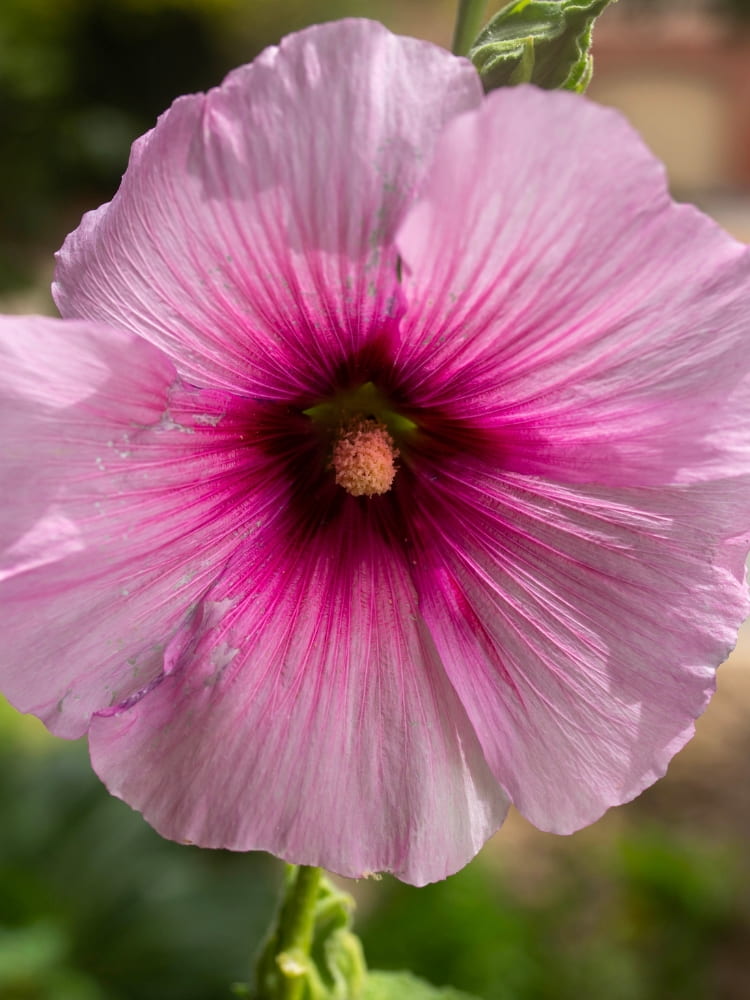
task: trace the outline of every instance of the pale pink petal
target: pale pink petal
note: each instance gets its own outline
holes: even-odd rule
[[[112,792],[139,809],[163,836],[206,846],[266,850],[297,863],[320,865],[349,877],[385,869],[416,885],[441,878],[465,864],[503,820],[507,803],[489,771],[472,728],[452,688],[419,612],[405,557],[381,529],[376,500],[357,502],[348,496],[338,517],[313,538],[282,530],[261,549],[248,544],[209,596],[211,610],[188,625],[173,640],[174,671],[136,703],[115,708],[94,718],[89,739],[94,767]]]
[[[180,100],[137,145],[115,201],[87,217],[61,250],[55,294],[64,313],[98,322],[5,319],[0,324],[0,472],[11,496],[0,519],[0,629],[14,659],[0,668],[0,687],[66,737],[89,730],[93,763],[105,782],[167,836],[212,847],[257,848],[350,875],[386,869],[415,884],[441,878],[467,862],[503,819],[508,798],[545,830],[575,830],[655,780],[690,734],[746,611],[744,559],[750,540],[749,362],[750,256],[693,209],[672,205],[659,167],[620,118],[577,97],[516,88],[481,99],[478,79],[468,63],[367,22],[350,21],[303,31],[235,73],[213,92]],[[383,496],[354,499],[333,483],[330,428],[314,404],[366,381],[380,390],[399,451],[393,488]]]
[[[343,363],[353,364],[371,341],[391,338],[402,309],[393,236],[428,165],[438,132],[452,115],[479,104],[482,89],[471,65],[428,43],[395,36],[374,22],[352,20],[314,27],[294,35],[235,72],[208,94],[181,98],[135,146],[122,185],[111,204],[87,215],[60,252],[54,294],[62,315],[110,321],[141,334],[163,348],[190,381],[275,398],[320,394]]]
[[[404,288],[409,303],[399,360],[406,390],[429,406],[443,406],[499,436],[505,446],[504,468],[566,481],[629,485],[691,480],[750,469],[750,449],[732,446],[728,434],[737,437],[737,406],[748,412],[748,337],[750,333],[750,253],[692,207],[672,204],[661,167],[622,118],[575,95],[523,87],[493,92],[478,111],[462,116],[446,127],[420,199],[397,237],[404,259]]]
[[[663,490],[564,486],[500,471],[484,471],[474,462],[449,463],[420,502],[423,535],[434,542],[414,559],[422,612],[495,776],[519,810],[541,829],[567,833],[590,823],[609,807],[629,800],[663,774],[671,757],[692,736],[694,723],[714,689],[715,668],[728,656],[748,607],[744,564],[750,533],[737,529],[750,521],[750,483],[746,480],[675,487]]]
[[[92,713],[135,694],[171,668],[165,645],[188,620],[239,541],[257,532],[259,520],[275,517],[280,487],[268,471],[270,459],[258,448],[248,450],[242,437],[256,422],[247,404],[219,393],[180,387],[171,363],[156,348],[132,335],[83,322],[21,317],[0,319],[0,419],[3,429],[0,461],[3,501],[0,523],[0,630],[6,652],[0,670],[2,690],[19,709],[36,714],[57,734],[69,737],[84,733]]]

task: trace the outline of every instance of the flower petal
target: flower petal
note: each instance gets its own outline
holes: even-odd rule
[[[735,449],[738,405],[750,415],[746,342],[750,329],[750,253],[692,207],[670,201],[662,169],[621,116],[574,95],[522,87],[492,92],[479,110],[460,117],[445,128],[420,200],[406,219],[397,240],[404,258],[404,288],[410,305],[403,323],[403,379],[426,405],[459,408],[463,417],[500,434],[506,447],[504,468],[563,481],[637,485],[704,478],[750,470],[746,439]]]
[[[294,534],[279,532],[261,547],[249,545],[210,594],[207,609],[175,639],[176,669],[139,701],[101,714],[92,721],[90,740],[93,765],[112,792],[140,810],[162,835],[211,847],[265,849],[294,862],[321,865],[349,877],[386,869],[415,885],[441,878],[465,864],[502,821],[507,808],[422,622],[404,558],[373,531],[370,502],[346,498],[344,512],[329,532],[302,544]]]
[[[452,681],[474,725],[493,772],[521,813],[542,829],[566,834],[591,822],[611,806],[627,801],[663,774],[671,757],[687,740],[714,687],[715,669],[729,654],[748,608],[744,563],[750,535],[737,535],[736,524],[749,524],[750,480],[692,485],[663,490],[568,487],[515,475],[467,470],[464,463],[459,480],[449,468],[426,508],[436,542],[416,567],[422,611]],[[461,534],[443,529],[448,515],[463,527]]]
[[[374,336],[385,336],[401,310],[393,236],[429,161],[437,135],[449,118],[481,101],[481,86],[471,65],[426,42],[394,36],[374,22],[352,20],[313,27],[290,37],[229,77],[209,94],[180,98],[149,133],[135,144],[128,169],[113,203],[87,215],[60,252],[54,294],[63,315],[110,321],[143,335],[167,351],[181,373],[196,384],[234,389],[276,399],[323,392],[337,366]]]
[[[20,710],[35,713],[59,736],[81,736],[93,712],[134,695],[171,668],[164,647],[185,621],[236,546],[265,512],[263,504],[277,502],[272,486],[248,491],[248,482],[264,478],[264,453],[244,447],[240,434],[247,420],[247,403],[236,404],[224,394],[181,388],[171,362],[151,345],[130,334],[83,322],[0,317],[0,418],[3,428],[0,470],[4,491],[0,535],[0,622],[6,651],[0,667],[3,691]]]

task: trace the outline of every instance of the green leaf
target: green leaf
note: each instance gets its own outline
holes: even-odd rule
[[[565,89],[583,92],[591,79],[593,62],[590,52],[592,28],[595,20],[613,0],[517,0],[503,8],[480,33],[469,52],[469,56],[478,71],[486,92],[504,86],[529,82],[546,89]]]
[[[368,974],[362,1000],[476,1000],[478,999],[448,987],[437,988],[407,972],[391,972],[373,971]]]

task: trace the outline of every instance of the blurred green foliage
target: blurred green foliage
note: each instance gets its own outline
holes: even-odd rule
[[[227,998],[229,981],[248,979],[252,957],[270,920],[279,872],[266,856],[201,850],[164,841],[124,804],[109,797],[89,769],[85,745],[19,746],[6,737],[0,744],[0,970],[0,996],[5,1000],[208,1000]]]
[[[215,17],[195,6],[154,3],[141,8],[125,0],[104,4],[94,0],[4,0],[0,12],[0,134],[3,140],[0,161],[0,292],[32,277],[29,247],[48,238],[58,240],[69,212],[74,217],[80,203],[86,204],[89,192],[111,196],[126,162],[128,150],[133,138],[152,124],[154,118],[178,92],[198,89],[213,83],[220,72]]]
[[[749,937],[747,901],[738,894],[742,851],[716,848],[705,842],[678,839],[661,828],[634,830],[590,854],[564,848],[552,877],[529,896],[519,885],[519,869],[523,871],[524,857],[507,857],[508,873],[501,868],[493,878],[479,861],[448,881],[418,890],[391,881],[384,885],[378,904],[365,928],[366,952],[371,965],[389,968],[409,967],[438,984],[447,983],[490,1000],[578,1000],[589,997],[610,1000],[713,1000],[748,996],[749,975],[727,987],[721,972],[731,968],[734,944]]]
[[[704,836],[675,835],[662,826],[631,825],[614,837],[557,838],[542,868],[527,849],[504,848],[502,837],[464,871],[442,883],[416,890],[388,878],[353,887],[362,897],[357,923],[371,968],[407,969],[439,986],[450,985],[487,1000],[672,1000],[742,1000],[750,994],[746,957],[750,931],[747,856],[740,841],[715,846]],[[129,807],[109,797],[90,770],[84,745],[55,742],[33,720],[21,719],[7,709],[0,714],[0,996],[4,1000],[228,1000],[230,982],[249,980],[251,960],[272,917],[282,865],[265,856],[201,850],[163,841]]]

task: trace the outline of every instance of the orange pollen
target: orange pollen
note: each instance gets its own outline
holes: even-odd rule
[[[396,474],[395,460],[399,453],[386,427],[377,421],[358,417],[341,429],[335,442],[329,467],[335,471],[335,482],[353,496],[372,496],[384,494],[390,489]]]

